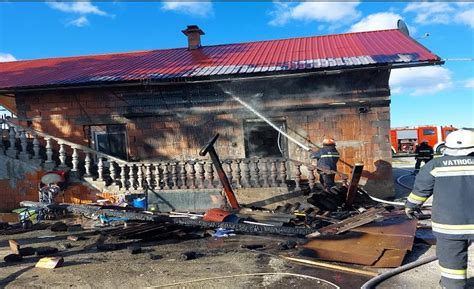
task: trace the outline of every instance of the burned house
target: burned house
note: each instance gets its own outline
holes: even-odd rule
[[[201,38],[204,32],[195,25],[183,30],[188,39],[188,46],[183,48],[19,61],[0,64],[0,103],[18,116],[9,121],[10,130],[3,133],[3,150],[6,158],[13,158],[36,165],[46,170],[65,169],[78,179],[86,179],[99,189],[113,194],[131,191],[143,191],[145,187],[160,191],[194,191],[219,188],[219,183],[210,162],[197,156],[200,148],[217,133],[221,134],[215,147],[235,188],[250,189],[257,193],[268,188],[293,189],[305,184],[315,186],[317,172],[289,160],[309,162],[309,153],[303,148],[319,145],[324,135],[335,137],[341,156],[338,171],[349,173],[354,162],[363,162],[367,190],[375,195],[386,197],[392,194],[390,131],[390,89],[388,83],[391,69],[415,66],[442,64],[441,59],[399,29],[218,45],[201,45]],[[289,140],[235,99],[242,100],[303,146]]]

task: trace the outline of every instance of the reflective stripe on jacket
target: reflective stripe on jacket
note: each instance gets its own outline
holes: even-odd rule
[[[472,208],[474,201],[474,156],[445,156],[432,160],[422,167],[416,178],[412,193],[409,196],[407,200],[407,207],[416,207],[422,205],[433,193],[432,222],[433,232],[445,238],[461,239],[465,239],[474,237],[474,208]]]
[[[337,168],[337,163],[339,159],[340,155],[335,146],[336,145],[325,145],[319,150],[311,154],[311,158],[316,159],[318,160],[317,165],[319,167],[328,169],[332,170],[336,170]]]
[[[415,157],[416,159],[425,160],[430,160],[433,158],[434,152],[433,148],[430,146],[426,144],[423,143],[418,146],[417,147],[415,151],[416,157]]]

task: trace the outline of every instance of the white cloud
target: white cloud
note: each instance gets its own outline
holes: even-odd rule
[[[71,25],[78,27],[83,27],[89,25],[89,21],[87,17],[85,16],[80,16],[80,17],[69,22],[68,24]]]
[[[455,18],[455,21],[462,24],[465,24],[471,27],[472,28],[474,28],[474,9],[470,9],[458,13]]]
[[[465,81],[465,86],[466,88],[470,88],[474,89],[474,78],[472,78]]]
[[[427,66],[425,67],[419,67],[395,69],[391,70],[390,83],[391,90],[393,94],[402,93],[407,93],[411,95],[427,95],[436,93],[444,90],[452,86],[451,72],[449,69],[439,66]]]
[[[346,24],[360,17],[361,13],[356,9],[360,2],[304,2],[294,5],[288,2],[274,2],[274,10],[270,13],[274,18],[269,23],[270,25],[279,26],[285,25],[288,21],[313,21],[324,22],[334,24]]]
[[[407,5],[404,10],[405,13],[415,13],[414,21],[417,23],[426,25],[431,24],[446,24],[446,25],[455,23],[469,26],[474,29],[474,7],[473,3],[463,2],[451,3],[453,2],[414,2]]]
[[[163,11],[172,11],[186,14],[199,17],[207,17],[213,15],[213,7],[211,2],[200,1],[196,2],[177,1],[175,2],[163,2],[162,7]]]
[[[414,2],[409,4],[405,7],[404,12],[412,12],[416,13],[415,20],[416,23],[425,24],[435,23],[448,24],[451,17],[451,13],[456,10],[448,3],[444,2]]]
[[[103,16],[108,15],[107,13],[99,9],[99,8],[88,1],[72,2],[61,2],[56,1],[52,2],[46,2],[47,5],[54,9],[67,13],[73,13],[85,15],[86,14],[92,14],[99,15]]]
[[[377,13],[369,15],[364,18],[357,23],[353,24],[350,29],[350,32],[370,31],[375,30],[379,30],[397,28],[397,21],[403,18],[398,14],[390,12],[380,12],[382,13]]]
[[[10,62],[18,60],[11,54],[7,53],[6,53],[0,53],[0,62]]]

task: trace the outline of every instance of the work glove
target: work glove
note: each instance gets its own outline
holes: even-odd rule
[[[405,207],[405,213],[409,219],[418,219],[420,215],[422,215],[421,209],[419,207],[415,208],[411,208]]]

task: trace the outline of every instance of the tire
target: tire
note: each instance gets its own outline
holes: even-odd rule
[[[440,144],[436,149],[436,153],[439,154],[443,154],[444,150],[446,149],[446,145],[444,144]]]

